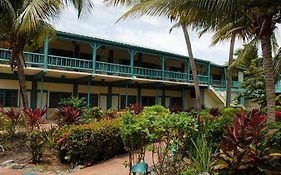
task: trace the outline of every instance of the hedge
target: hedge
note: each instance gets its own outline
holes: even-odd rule
[[[121,123],[120,119],[115,119],[111,120],[102,120],[98,122],[90,124],[82,125],[75,125],[65,126],[56,131],[54,135],[55,148],[58,150],[58,155],[61,161],[64,162],[66,161],[81,164],[92,164],[102,160],[106,160],[118,155],[125,153],[124,145],[120,136],[119,130]]]

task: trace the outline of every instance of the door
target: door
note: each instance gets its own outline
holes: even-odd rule
[[[107,95],[100,95],[99,98],[99,107],[105,112],[107,109]]]

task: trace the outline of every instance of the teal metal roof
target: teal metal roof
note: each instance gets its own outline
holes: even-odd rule
[[[59,38],[75,40],[77,41],[91,43],[95,42],[99,44],[107,46],[111,46],[119,48],[132,49],[136,51],[141,51],[139,52],[155,55],[162,56],[184,60],[188,59],[188,57],[186,56],[174,53],[172,53],[165,51],[158,50],[146,47],[140,46],[138,46],[131,44],[105,39],[100,38],[96,37],[87,36],[79,34],[69,33],[70,32],[57,31],[57,37]],[[219,67],[228,67],[224,65],[219,65],[206,60],[195,58],[195,61],[201,63],[205,64],[209,64],[209,62],[212,66]]]

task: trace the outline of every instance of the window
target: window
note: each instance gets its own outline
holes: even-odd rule
[[[17,107],[18,105],[18,90],[12,90],[4,89],[0,89],[0,105],[2,105],[4,107]]]
[[[63,92],[50,92],[49,106],[50,108],[54,108],[58,107],[58,103],[59,103],[61,99],[70,97],[72,94],[73,93]]]
[[[145,106],[151,106],[155,105],[155,97],[151,96],[142,96],[142,105]]]
[[[90,105],[93,107],[97,107],[98,105],[98,94],[90,94]],[[88,95],[87,93],[79,93],[79,98],[80,98],[84,97],[86,100],[87,103]]]
[[[68,57],[73,57],[73,52],[71,51],[58,49],[54,49],[52,48],[50,52],[51,55],[63,56]]]
[[[82,53],[80,53],[80,57],[81,59],[92,60],[93,59],[92,54]]]
[[[128,98],[128,105],[130,106],[132,104],[136,103],[136,96],[133,96],[129,95]],[[126,97],[127,96],[123,95],[121,97],[121,109],[127,108],[126,107]]]

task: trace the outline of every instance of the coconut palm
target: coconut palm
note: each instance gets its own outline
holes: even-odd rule
[[[280,12],[281,8],[281,4],[280,0],[254,0],[250,1],[238,0],[230,0],[226,1],[222,0],[198,0],[197,2],[199,9],[204,9],[211,15],[215,17],[213,18],[218,18],[222,16],[226,16],[234,21],[237,21],[239,16],[243,16],[247,21],[250,25],[247,25],[249,31],[251,35],[259,40],[261,44],[263,60],[263,66],[265,70],[266,92],[267,106],[267,110],[268,116],[270,120],[274,120],[275,93],[275,87],[272,56],[271,37],[275,28],[277,24],[281,22],[281,14]]]
[[[144,0],[140,1],[134,0],[109,0],[115,5],[120,3],[132,5],[134,3],[147,4],[145,8],[140,8],[138,11],[139,14],[160,15],[180,17],[183,19],[185,18],[189,21],[196,13],[194,21],[196,27],[204,26],[210,20],[213,26],[220,24],[220,19],[225,18],[230,20],[234,23],[238,22],[242,17],[245,22],[245,26],[251,37],[255,37],[260,41],[262,50],[263,60],[263,64],[265,71],[266,86],[267,108],[268,116],[270,120],[274,120],[275,92],[275,86],[273,70],[273,65],[271,47],[271,41],[270,39],[276,26],[276,24],[281,23],[281,4],[280,0],[253,0],[249,1],[241,0],[168,0],[170,1],[162,0]],[[129,13],[135,10],[135,5],[129,12]]]
[[[81,16],[81,11],[85,9],[85,8],[90,9],[92,6],[91,0],[84,0],[86,1],[76,0],[65,1],[59,0],[19,0],[15,1],[11,0],[0,0],[0,46],[5,47],[11,50],[11,54],[9,62],[11,67],[12,71],[17,68],[20,89],[20,93],[22,98],[22,104],[23,108],[28,108],[28,101],[26,83],[25,76],[24,72],[25,62],[23,51],[25,47],[32,46],[38,46],[42,45],[45,36],[52,34],[54,31],[51,25],[47,23],[47,21],[58,16],[62,8],[66,7],[67,3],[72,3],[78,10],[78,16]]]
[[[249,32],[248,27],[249,24],[247,20],[242,16],[237,17],[237,21],[234,21],[226,16],[224,17],[218,18],[215,20],[207,21],[206,25],[205,23],[205,28],[201,31],[200,32],[200,36],[207,32],[214,32],[213,39],[211,45],[212,46],[216,45],[219,42],[226,40],[230,40],[229,56],[227,73],[226,75],[227,79],[226,90],[226,106],[229,107],[231,103],[232,76],[233,72],[233,67],[231,66],[233,62],[234,48],[236,38],[239,39],[243,40],[245,42],[252,38],[252,37]]]
[[[197,23],[196,18],[199,13],[196,11],[192,11],[192,8],[185,9],[180,7],[185,7],[189,4],[191,8],[192,3],[183,1],[179,1],[173,0],[174,1],[152,0],[145,0],[141,1],[135,0],[105,0],[111,5],[116,6],[120,4],[129,6],[133,7],[123,15],[120,19],[125,19],[129,17],[133,18],[139,16],[147,15],[152,16],[166,16],[168,19],[177,23],[175,26],[181,27],[184,35],[187,49],[188,53],[189,62],[192,74],[194,84],[196,99],[196,110],[198,114],[201,109],[201,101],[200,88],[197,73],[195,61],[193,55],[191,43],[187,27],[192,25],[193,23]],[[181,11],[185,11],[187,13],[181,13]],[[174,4],[178,2],[180,4]],[[177,5],[182,4],[179,6]]]

